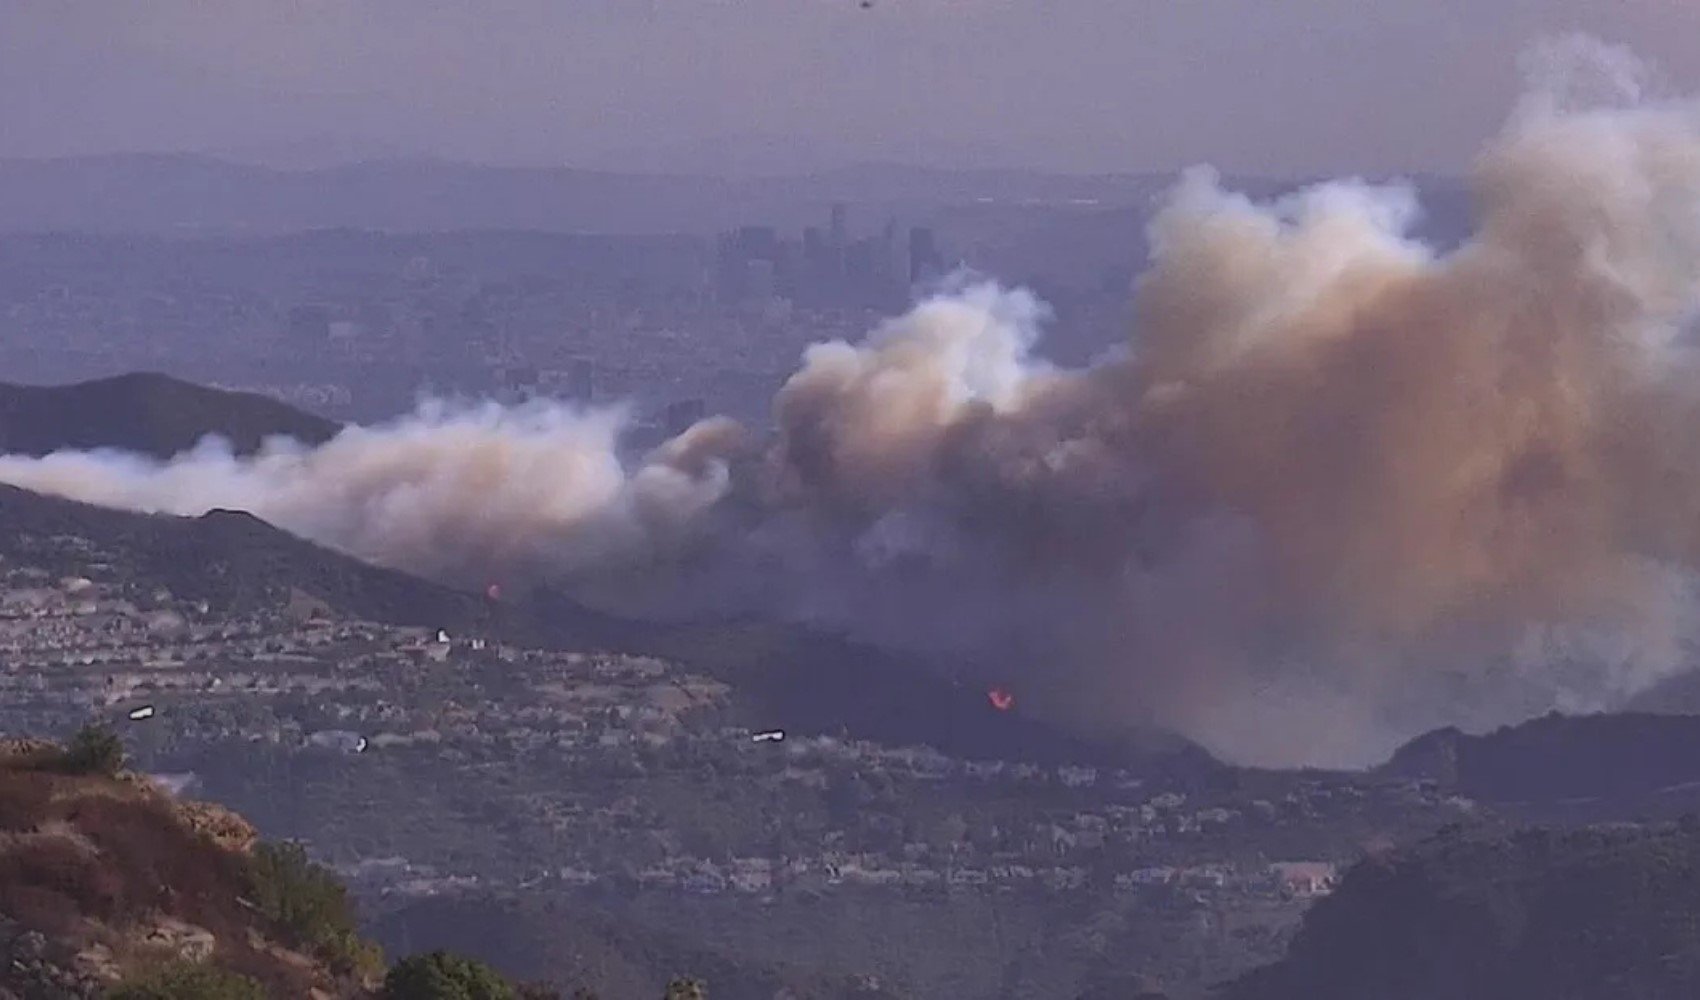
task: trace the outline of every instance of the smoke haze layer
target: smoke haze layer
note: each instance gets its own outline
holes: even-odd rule
[[[1686,335],[1700,296],[1700,118],[1687,105],[1575,111],[1550,101],[1526,106],[1478,163],[1476,236],[1443,256],[1406,237],[1419,209],[1408,189],[1333,182],[1263,205],[1226,191],[1203,169],[1184,176],[1152,225],[1153,262],[1137,287],[1137,326],[1127,354],[1086,370],[1057,370],[1032,356],[1046,312],[1030,295],[983,284],[929,299],[855,343],[817,344],[775,400],[772,439],[763,441],[724,420],[707,421],[639,461],[622,460],[618,411],[432,406],[389,426],[351,429],[317,450],[278,441],[250,460],[212,443],[165,463],[103,452],[0,458],[0,480],[104,505],[187,514],[234,506],[362,558],[464,584],[525,577],[559,580],[638,612],[748,612],[846,627],[872,639],[941,654],[1018,688],[1024,706],[1092,728],[1169,727],[1233,759],[1266,763],[1360,764],[1432,725],[1491,725],[1549,709],[1607,708],[1688,665],[1700,552],[1700,379]]]

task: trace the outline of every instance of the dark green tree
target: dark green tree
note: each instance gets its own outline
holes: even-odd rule
[[[315,953],[340,973],[374,973],[382,967],[382,959],[375,946],[359,937],[354,911],[345,888],[332,872],[312,862],[300,844],[289,842],[257,845],[248,860],[249,896],[259,913],[279,927],[288,945]]]
[[[386,978],[381,996],[385,1000],[519,1000],[515,990],[500,974],[483,962],[439,950],[409,957],[392,968]]]
[[[124,767],[126,757],[122,741],[114,731],[104,725],[92,724],[82,728],[75,734],[61,759],[61,766],[69,773],[114,776]]]

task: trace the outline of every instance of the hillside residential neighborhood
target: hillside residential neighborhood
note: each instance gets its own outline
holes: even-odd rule
[[[93,718],[115,725],[141,765],[179,793],[214,797],[243,811],[269,835],[302,839],[379,912],[423,898],[525,894],[568,897],[743,899],[767,909],[847,894],[863,905],[979,894],[1065,901],[1087,893],[1107,907],[1182,926],[1203,947],[1227,934],[1255,949],[1274,948],[1310,901],[1326,892],[1380,830],[1434,828],[1472,813],[1472,803],[1443,795],[1427,782],[1317,776],[1258,789],[1197,787],[1124,768],[955,758],[925,746],[889,746],[834,734],[755,729],[741,720],[728,685],[653,656],[519,646],[482,635],[352,620],[296,588],[249,612],[222,613],[128,574],[124,553],[103,551],[77,535],[17,537],[0,566],[0,731],[64,733]]]

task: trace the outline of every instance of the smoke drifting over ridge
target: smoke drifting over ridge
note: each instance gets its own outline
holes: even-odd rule
[[[817,344],[774,402],[776,434],[765,442],[725,421],[708,421],[636,463],[619,456],[620,414],[550,406],[430,408],[390,426],[351,430],[316,450],[278,443],[247,460],[209,444],[164,464],[105,452],[0,458],[0,480],[107,505],[184,513],[238,506],[305,536],[378,562],[478,586],[491,575],[551,577],[652,610],[748,611],[846,626],[874,639],[949,652],[1017,685],[1023,705],[1092,727],[1167,726],[1237,760],[1359,764],[1430,725],[1503,722],[1547,709],[1608,707],[1688,664],[1700,567],[1700,376],[1686,332],[1700,300],[1700,113],[1687,104],[1574,111],[1551,99],[1526,106],[1478,163],[1476,236],[1444,256],[1405,237],[1418,209],[1407,189],[1334,182],[1264,206],[1222,190],[1207,170],[1185,175],[1152,226],[1153,264],[1139,283],[1137,328],[1127,356],[1084,370],[1056,370],[1031,356],[1045,313],[1030,295],[983,284],[929,300],[855,344]]]
[[[167,462],[115,451],[63,452],[36,459],[0,455],[0,480],[101,505],[192,516],[219,507],[246,510],[287,530],[374,562],[465,585],[487,581],[490,574],[550,577],[621,566],[672,553],[689,534],[689,527],[728,487],[725,461],[704,461],[696,454],[705,445],[719,452],[738,432],[728,421],[705,422],[658,451],[640,467],[630,470],[621,463],[616,443],[626,420],[619,409],[592,411],[541,403],[511,408],[430,402],[407,419],[376,428],[351,427],[320,447],[308,448],[288,439],[273,439],[251,458],[234,457],[226,443],[213,438]]]

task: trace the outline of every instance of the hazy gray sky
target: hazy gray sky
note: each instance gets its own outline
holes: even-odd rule
[[[1228,169],[1271,173],[1456,169],[1502,118],[1517,89],[1516,53],[1539,36],[1582,30],[1631,46],[1657,64],[1669,90],[1700,83],[1700,4],[1692,0],[875,0],[871,10],[854,0],[0,0],[0,156],[42,156],[101,151],[197,150],[273,158],[427,154],[481,162],[670,168],[765,167],[871,160],[1114,171],[1160,169],[1207,160]]]

